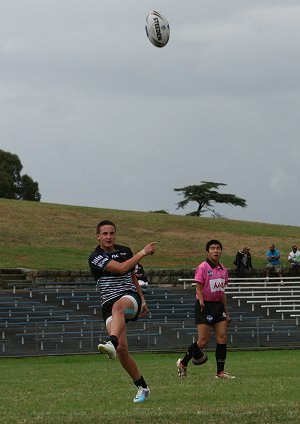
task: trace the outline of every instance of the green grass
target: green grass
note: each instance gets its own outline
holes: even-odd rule
[[[109,361],[106,357],[98,355],[82,356],[46,357],[0,360],[1,389],[0,414],[2,424],[27,423],[70,423],[75,424],[90,423],[113,424],[117,422],[124,424],[169,424],[174,423],[239,424],[283,424],[299,422],[300,364],[300,350],[283,351],[229,352],[227,359],[227,369],[236,376],[236,380],[226,381],[214,379],[215,365],[214,352],[209,352],[209,361],[204,367],[190,366],[188,377],[182,381],[177,378],[175,364],[178,354],[133,354],[151,389],[151,397],[143,404],[133,404],[132,399],[137,391],[117,361]]]
[[[96,224],[103,219],[111,219],[117,224],[118,243],[128,245],[136,252],[150,241],[158,241],[157,252],[154,256],[145,258],[143,263],[146,268],[159,269],[167,269],[194,268],[205,256],[204,248],[208,239],[217,238],[222,242],[224,247],[222,261],[228,268],[233,267],[233,260],[238,249],[246,245],[250,246],[253,258],[254,267],[265,267],[265,252],[271,242],[281,250],[283,262],[287,266],[287,256],[293,243],[300,239],[300,227],[267,224],[225,219],[203,218],[145,212],[138,212],[52,204],[34,202],[0,199],[0,247],[1,267],[19,267],[35,269],[61,270],[87,270],[87,257],[96,244],[95,235]]]

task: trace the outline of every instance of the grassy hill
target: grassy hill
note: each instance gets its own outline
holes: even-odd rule
[[[281,251],[283,264],[287,265],[287,257],[292,244],[300,241],[300,227],[277,225],[213,218],[202,218],[146,212],[138,212],[63,205],[0,199],[0,268],[9,267],[21,267],[35,269],[49,269],[84,270],[88,269],[87,260],[89,254],[96,245],[95,234],[96,224],[103,219],[111,219],[117,225],[118,243],[130,246],[135,253],[150,241],[159,241],[155,256],[144,258],[143,264],[147,269],[172,268],[194,268],[205,256],[205,244],[209,239],[218,238],[223,244],[223,263],[231,268],[236,251],[246,245],[251,248],[254,267],[261,267],[265,265],[264,254],[270,243],[274,243]]]

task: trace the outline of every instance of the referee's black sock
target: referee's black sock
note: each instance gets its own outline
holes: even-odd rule
[[[217,373],[220,373],[225,370],[224,369],[227,352],[227,345],[225,344],[217,344],[216,349],[215,355],[217,364]]]
[[[109,335],[108,341],[110,341],[113,345],[115,348],[116,349],[118,345],[118,338],[116,336],[112,335],[110,337]]]
[[[187,366],[188,362],[193,358],[196,359],[200,359],[204,354],[202,350],[199,347],[197,343],[198,342],[195,342],[189,346],[187,351],[184,357],[181,361],[181,363],[185,366]]]
[[[205,355],[203,351],[202,352],[202,348],[201,350],[198,345],[197,346],[194,351],[193,358],[196,360],[201,359]]]

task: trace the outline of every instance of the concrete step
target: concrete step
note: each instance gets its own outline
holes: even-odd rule
[[[0,274],[4,274],[7,275],[12,274],[21,275],[25,275],[22,269],[16,268],[0,268]]]
[[[5,274],[1,273],[0,276],[1,280],[4,281],[26,281],[26,276],[24,273],[23,275],[19,274]]]
[[[20,287],[20,288],[24,286],[24,287],[31,283],[26,279],[26,275],[21,269],[17,269],[1,268],[0,271],[0,287],[5,288],[9,288],[13,287],[13,285]]]

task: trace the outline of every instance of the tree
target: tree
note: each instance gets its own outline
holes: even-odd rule
[[[32,178],[26,174],[22,176],[21,173],[23,167],[21,162],[18,156],[9,152],[4,151],[0,149],[0,198],[16,199],[27,200],[40,201],[41,197],[39,190],[38,183],[32,180]]]
[[[193,216],[200,216],[204,213],[208,211],[212,212],[214,216],[220,216],[212,207],[212,203],[221,203],[230,204],[236,206],[240,206],[244,209],[247,205],[245,200],[236,196],[232,194],[222,194],[217,191],[220,186],[227,186],[223,183],[219,183],[202,181],[200,185],[193,185],[181,188],[175,188],[174,191],[181,192],[184,196],[184,200],[180,201],[177,205],[177,209],[184,208],[188,203],[193,202],[198,203],[198,207],[196,211],[187,214]]]
[[[14,199],[15,191],[14,184],[12,179],[10,175],[0,166],[0,198],[3,198]]]
[[[34,181],[31,177],[26,174],[24,174],[21,178],[21,182],[20,186],[18,190],[18,194],[17,195],[19,199],[27,200],[32,201],[40,201],[41,197],[40,193],[39,192],[38,183]]]

